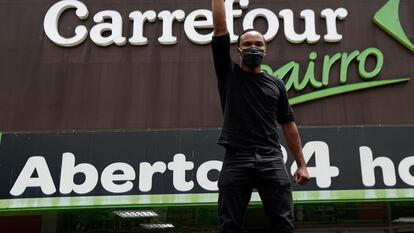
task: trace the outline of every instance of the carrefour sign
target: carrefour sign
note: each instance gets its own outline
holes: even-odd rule
[[[64,47],[73,47],[82,43],[89,37],[92,42],[99,46],[122,46],[128,43],[134,46],[144,46],[150,43],[158,43],[162,45],[175,45],[179,43],[176,33],[173,29],[174,23],[180,25],[189,41],[200,45],[210,43],[213,35],[212,11],[208,9],[197,9],[187,12],[181,9],[167,9],[159,11],[133,9],[126,18],[115,10],[101,10],[88,19],[90,12],[86,3],[74,0],[64,0],[56,3],[49,8],[44,18],[44,30],[48,38],[57,45]],[[262,66],[263,71],[284,81],[287,89],[299,93],[290,99],[290,104],[294,105],[322,98],[370,88],[407,82],[411,77],[392,77],[386,80],[381,79],[380,75],[388,59],[380,48],[373,45],[368,47],[328,54],[318,51],[305,52],[299,60],[288,60],[276,65],[266,61]],[[269,43],[278,36],[284,37],[289,43],[300,45],[304,43],[311,45],[324,42],[325,46],[336,47],[345,39],[350,36],[349,30],[339,31],[338,23],[342,23],[348,27],[355,27],[347,24],[347,19],[355,16],[344,7],[326,8],[316,11],[307,7],[297,12],[287,8],[274,8],[270,9],[262,7],[252,8],[250,0],[225,0],[228,27],[232,43],[236,43],[238,36],[234,33],[240,29],[235,27],[235,20],[241,21],[242,29],[254,28],[260,18],[260,23],[267,26],[263,32],[265,40]],[[372,16],[371,27],[376,27],[374,22],[387,33],[395,38],[412,51],[414,47],[404,30],[399,21],[399,0],[390,0]],[[60,19],[62,14],[71,9],[71,16],[79,19],[78,25],[74,29],[71,37],[63,37],[59,31]],[[157,38],[148,38],[145,33],[144,26],[157,23],[163,28]],[[123,26],[127,21],[133,26],[130,35],[126,35]],[[93,19],[93,25],[89,29],[81,22]],[[359,77],[359,82],[349,83],[349,77]],[[269,51],[270,56],[278,56],[272,54],[284,49],[279,47],[277,51]],[[304,29],[299,32],[297,24],[304,24]],[[334,73],[333,67],[340,66],[339,73]],[[356,72],[350,69],[357,66]]]
[[[83,42],[89,34],[90,39],[97,45],[102,46],[107,46],[113,44],[121,46],[128,42],[133,45],[145,45],[149,43],[148,39],[144,34],[144,25],[158,21],[162,23],[162,33],[158,38],[159,43],[165,45],[172,45],[177,43],[177,38],[173,32],[173,22],[182,22],[186,36],[193,42],[199,44],[205,44],[210,43],[213,35],[213,30],[212,11],[205,9],[198,9],[188,13],[180,9],[172,10],[164,10],[160,12],[156,12],[152,10],[141,11],[137,10],[130,12],[128,19],[124,19],[119,12],[112,10],[104,10],[97,13],[93,16],[93,20],[96,24],[90,30],[82,25],[77,26],[73,37],[67,38],[62,36],[58,31],[59,19],[62,13],[67,10],[72,8],[76,9],[76,16],[81,20],[87,20],[89,15],[89,11],[87,7],[83,2],[74,0],[64,0],[56,3],[48,10],[44,19],[44,30],[49,39],[59,46],[70,47],[75,46]],[[344,8],[332,9],[328,8],[316,13],[310,9],[305,9],[300,12],[300,16],[305,20],[305,30],[302,34],[295,33],[294,22],[294,15],[292,9],[283,9],[277,14],[269,9],[261,8],[249,10],[243,19],[243,29],[253,28],[255,19],[259,17],[266,19],[268,26],[267,32],[263,33],[266,41],[272,40],[277,34],[279,30],[279,21],[278,16],[283,19],[284,25],[284,34],[287,40],[293,43],[301,43],[305,41],[308,43],[316,43],[321,40],[328,42],[338,42],[342,40],[342,35],[338,33],[336,25],[337,20],[344,20],[349,12]],[[238,18],[242,16],[242,10],[249,8],[249,0],[225,0],[228,27],[231,34],[231,42],[236,42],[238,37],[234,33],[234,18]],[[318,15],[326,20],[326,34],[322,36],[316,31],[315,18]],[[128,39],[124,36],[123,29],[124,20],[130,21],[133,26],[132,34]],[[203,34],[197,31],[197,29],[210,29],[209,33]],[[235,2],[239,5],[241,9],[234,9]],[[110,35],[103,36],[103,33],[109,31]]]

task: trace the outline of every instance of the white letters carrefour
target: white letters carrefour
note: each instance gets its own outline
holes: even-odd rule
[[[158,42],[163,45],[173,45],[178,43],[178,39],[173,30],[173,24],[184,22],[184,31],[187,38],[195,44],[205,44],[210,43],[213,35],[213,29],[212,14],[210,10],[204,9],[196,9],[187,15],[186,12],[180,9],[172,10],[168,9],[162,11],[157,14],[154,10],[147,10],[143,12],[136,10],[130,11],[129,18],[132,22],[133,26],[132,34],[128,41],[131,45],[142,46],[151,42],[144,34],[145,22],[155,23],[158,19],[162,24],[162,30],[161,34],[158,38]],[[262,8],[257,8],[246,12],[243,21],[243,30],[253,28],[258,17],[265,19],[267,23],[267,29],[264,33],[264,37],[266,41],[270,41],[276,37],[279,29],[279,18],[283,19],[284,31],[285,38],[292,43],[299,43],[306,42],[311,44],[320,41],[321,36],[316,32],[316,14],[314,10],[309,9],[305,9],[300,12],[300,16],[304,21],[305,25],[303,33],[297,33],[295,29],[295,13],[290,9],[281,9],[278,16],[273,10]],[[69,9],[76,9],[76,15],[79,20],[87,20],[89,13],[87,6],[83,2],[76,0],[60,0],[50,7],[45,16],[43,27],[48,38],[57,45],[65,47],[72,47],[80,44],[88,37],[88,29],[83,25],[76,26],[74,36],[68,38],[61,35],[58,30],[59,26],[60,18],[65,11]],[[126,44],[127,39],[123,34],[123,26],[124,24],[122,16],[119,12],[112,10],[106,10],[95,13],[93,20],[96,24],[90,29],[89,34],[90,39],[98,46],[108,46],[113,44],[120,46]],[[326,33],[323,38],[325,42],[337,42],[342,39],[342,35],[338,33],[337,20],[343,20],[348,16],[348,11],[344,8],[332,9],[328,8],[321,11],[320,17],[325,19],[326,29]],[[231,43],[235,43],[238,37],[234,32],[235,20],[243,16],[243,10],[247,10],[249,4],[249,0],[226,0],[225,3],[227,23],[231,41]],[[202,34],[199,29],[209,29],[207,33]],[[103,32],[111,32],[104,37]],[[236,3],[240,9],[235,8]]]

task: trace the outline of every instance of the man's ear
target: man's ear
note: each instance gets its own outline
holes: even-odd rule
[[[239,55],[240,56],[241,56],[242,50],[240,47],[237,47],[237,51]]]

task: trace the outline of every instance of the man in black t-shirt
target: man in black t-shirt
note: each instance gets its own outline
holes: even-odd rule
[[[253,29],[244,31],[239,37],[238,44],[238,51],[241,61],[241,66],[233,62],[230,55],[230,37],[227,29],[225,9],[223,0],[212,0],[212,5],[214,28],[214,35],[212,43],[212,49],[224,122],[218,144],[224,146],[226,152],[219,180],[219,228],[221,233],[228,232],[235,233],[241,231],[244,214],[251,197],[253,188],[257,188],[262,201],[264,209],[269,220],[269,225],[272,232],[294,232],[293,215],[293,207],[290,178],[285,168],[278,135],[276,131],[277,127],[276,121],[280,124],[288,145],[294,156],[298,168],[293,177],[295,183],[304,184],[308,182],[309,177],[302,151],[300,138],[293,113],[288,101],[286,90],[283,82],[262,72],[260,66],[266,53],[265,39],[261,33]]]

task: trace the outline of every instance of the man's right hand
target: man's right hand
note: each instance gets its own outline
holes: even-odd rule
[[[213,19],[214,31],[214,35],[217,36],[223,35],[228,33],[227,25],[226,20],[226,14],[224,2],[223,0],[212,0],[212,11]]]
[[[300,184],[301,185],[305,185],[309,180],[310,179],[309,174],[307,170],[307,169],[306,165],[305,167],[299,167],[296,172],[295,172],[293,177],[294,181],[294,183]]]

